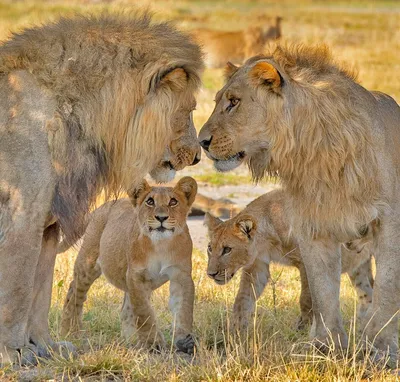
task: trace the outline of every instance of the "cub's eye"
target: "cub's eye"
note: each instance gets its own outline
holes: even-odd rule
[[[169,203],[169,206],[176,206],[178,203],[178,201],[174,198],[172,198]]]
[[[229,104],[227,108],[226,109],[228,112],[232,110],[233,108],[239,104],[240,100],[241,99],[236,98],[233,98],[229,99]]]
[[[147,206],[154,206],[154,199],[150,197],[150,198],[147,199],[145,203]]]
[[[210,255],[212,252],[211,244],[208,244],[207,251]]]
[[[222,256],[223,255],[229,254],[232,250],[232,248],[228,247],[224,247],[222,252]]]

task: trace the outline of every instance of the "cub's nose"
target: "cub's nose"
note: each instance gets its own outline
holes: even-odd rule
[[[156,220],[157,220],[161,223],[162,223],[169,218],[167,217],[169,216],[155,216]]]
[[[209,139],[205,139],[201,141],[200,140],[200,144],[204,150],[208,151],[212,141],[213,136],[212,138],[212,135]]]
[[[212,278],[213,278],[219,273],[217,272],[207,272],[208,276]]]
[[[201,155],[197,154],[194,159],[191,165],[192,166],[193,166],[199,163],[200,161],[200,156]]]

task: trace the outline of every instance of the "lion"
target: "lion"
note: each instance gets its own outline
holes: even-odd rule
[[[93,212],[80,250],[74,266],[74,275],[65,301],[60,332],[64,335],[78,331],[82,326],[82,312],[89,288],[98,277],[103,273],[109,282],[126,293],[121,314],[123,336],[130,341],[136,328],[140,345],[160,349],[165,346],[163,335],[157,329],[154,313],[150,303],[151,292],[170,280],[170,307],[174,315],[174,342],[178,350],[193,354],[194,346],[192,331],[194,295],[194,284],[191,276],[192,266],[191,258],[193,245],[186,222],[186,219],[197,192],[197,184],[192,177],[183,177],[175,187],[150,187],[145,180],[137,189],[129,192],[129,198],[107,203]]]
[[[290,224],[300,241],[299,245],[307,272],[313,302],[314,324],[310,336],[323,347],[332,340],[346,349],[347,339],[340,313],[339,299],[341,243],[358,238],[361,229],[375,220],[380,222],[373,246],[377,267],[372,303],[366,316],[364,338],[368,342],[374,342],[376,354],[383,355],[387,352],[394,361],[397,357],[398,343],[397,314],[400,304],[400,253],[400,179],[399,175],[400,161],[400,109],[398,104],[387,94],[367,90],[358,83],[354,73],[335,61],[327,46],[281,45],[269,53],[251,58],[241,67],[228,66],[226,70],[226,85],[217,93],[215,109],[199,133],[199,139],[209,158],[213,159],[216,169],[227,172],[243,163],[248,164],[255,180],[261,179],[266,173],[278,174],[288,196],[288,204],[292,214]]]
[[[234,320],[240,329],[247,328],[249,324],[249,318],[254,311],[255,302],[261,295],[269,280],[269,264],[272,262],[295,267],[299,270],[301,282],[300,307],[301,314],[297,324],[297,329],[302,329],[311,322],[313,314],[311,296],[305,268],[302,259],[297,238],[290,231],[289,221],[290,211],[285,208],[285,193],[281,188],[267,193],[255,199],[235,217],[227,221],[223,221],[207,213],[204,221],[208,229],[210,241],[208,247],[208,264],[207,275],[218,284],[222,285],[229,282],[238,271],[242,268],[240,287],[235,300],[233,311]],[[363,237],[354,243],[349,242],[342,249],[342,273],[347,273],[357,292],[359,302],[357,316],[360,318],[364,316],[368,307],[372,301],[373,275],[372,277],[370,241],[372,237],[366,229]]]
[[[49,333],[48,320],[55,255],[60,230],[68,242],[72,242],[84,232],[86,218],[99,192],[104,190],[107,197],[140,183],[144,176],[156,167],[169,143],[183,134],[196,103],[194,96],[199,87],[203,64],[201,48],[188,36],[169,23],[154,23],[148,14],[138,15],[117,15],[105,14],[100,16],[65,18],[50,24],[25,30],[0,45],[0,157],[0,342],[0,363],[18,362],[34,363],[37,356],[48,355],[48,348],[58,351],[60,346],[53,341]]]
[[[267,42],[275,41],[282,36],[281,27],[282,17],[276,17],[275,25],[265,29],[261,27],[257,26],[238,31],[221,31],[204,28],[190,31],[194,37],[204,48],[206,52],[206,63],[209,68],[223,68],[229,60],[235,63],[241,63],[247,58],[263,52]]]
[[[238,206],[228,199],[222,198],[218,199],[214,199],[203,194],[197,193],[196,197],[191,210],[190,216],[201,216],[208,212],[217,217],[227,219],[232,217],[236,215],[240,210]]]

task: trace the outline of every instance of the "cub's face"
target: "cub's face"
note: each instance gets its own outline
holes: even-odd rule
[[[254,259],[250,252],[250,248],[255,232],[256,224],[252,217],[248,216],[238,216],[225,222],[206,213],[205,224],[208,228],[209,236],[210,240],[207,251],[208,255],[208,260],[207,275],[211,278],[218,284],[222,285],[230,281],[239,269],[252,263]]]
[[[134,206],[138,209],[138,219],[141,231],[145,235],[150,237],[153,241],[161,239],[169,238],[182,232],[186,226],[186,220],[197,191],[197,185],[194,179],[190,177],[183,177],[174,188],[168,187],[150,187],[145,180],[137,189],[129,192],[128,193]]]

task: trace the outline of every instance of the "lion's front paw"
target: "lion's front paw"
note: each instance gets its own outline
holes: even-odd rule
[[[175,345],[178,350],[185,353],[190,354],[194,354],[195,345],[195,341],[193,336],[190,334],[189,333],[186,337],[179,339],[176,340]]]

